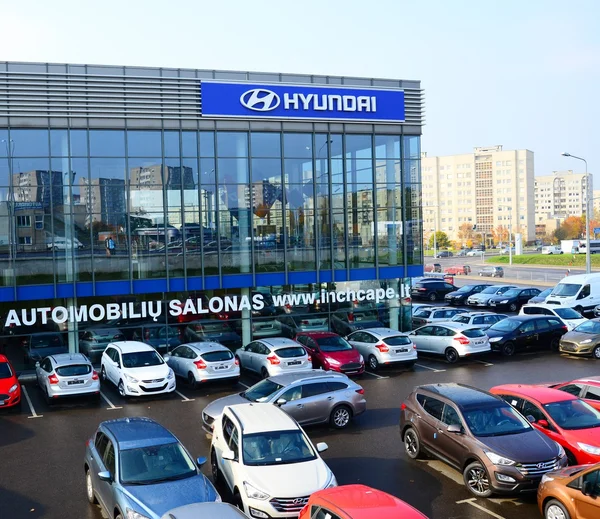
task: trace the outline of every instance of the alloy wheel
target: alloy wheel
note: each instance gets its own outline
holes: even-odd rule
[[[120,396],[123,397],[125,396],[125,390],[123,381],[120,381],[118,385],[118,391]]]
[[[419,442],[415,432],[410,428],[405,434],[404,442],[405,444],[405,450],[409,457],[414,459],[418,456],[419,450]]]
[[[369,367],[372,371],[376,371],[378,368],[379,363],[378,362],[377,358],[373,355],[370,355],[368,361]]]
[[[567,517],[562,509],[556,504],[551,504],[546,510],[546,519],[567,519]]]
[[[467,482],[469,486],[470,490],[476,494],[486,494],[489,490],[489,481],[486,472],[482,467],[477,466],[469,469],[467,476]]]
[[[333,422],[336,428],[343,428],[349,424],[350,420],[350,413],[348,409],[342,406],[334,410],[333,417]]]
[[[598,346],[596,346],[593,351],[593,356],[595,359],[600,360],[600,345]]]

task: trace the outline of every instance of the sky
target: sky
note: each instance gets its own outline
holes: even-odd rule
[[[425,92],[426,124],[423,129],[422,148],[429,156],[468,153],[476,146],[504,145],[504,149],[528,149],[534,151],[536,176],[559,170],[585,171],[583,162],[560,156],[563,151],[586,158],[590,172],[595,172],[595,187],[600,190],[600,171],[598,155],[600,108],[600,0],[369,0],[169,0],[105,0],[98,2],[75,0],[0,0],[0,60],[260,71],[392,78],[421,80]]]

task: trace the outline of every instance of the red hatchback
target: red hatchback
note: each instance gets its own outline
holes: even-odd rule
[[[20,404],[21,400],[21,387],[18,381],[16,373],[6,356],[0,354],[0,409],[6,407],[12,407]]]
[[[600,377],[595,376],[577,379],[572,381],[549,385],[551,387],[566,392],[580,398],[596,409],[600,411]]]
[[[336,371],[349,375],[359,375],[363,373],[365,369],[364,360],[361,354],[343,338],[336,334],[331,332],[302,332],[295,335],[295,340],[304,346],[309,354],[312,358],[313,368]]]
[[[301,511],[298,519],[330,518],[347,519],[428,519],[425,515],[401,500],[387,493],[362,485],[355,484],[336,487],[319,491],[311,495],[307,504]]]
[[[519,411],[531,422],[533,426],[563,447],[567,455],[570,465],[596,463],[600,462],[600,412],[582,400],[568,393],[555,389],[541,386],[508,384],[494,387],[489,392],[500,396]]]

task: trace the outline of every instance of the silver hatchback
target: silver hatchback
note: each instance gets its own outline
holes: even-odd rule
[[[92,396],[100,398],[100,382],[99,377],[88,358],[82,354],[60,354],[48,356],[40,362],[36,363],[36,380],[46,399],[50,403],[64,397]]]
[[[254,341],[236,351],[236,358],[238,359],[241,369],[249,370],[259,374],[264,378],[289,371],[308,370],[312,370],[312,360],[303,346],[292,339],[278,337],[278,338],[267,338]]]

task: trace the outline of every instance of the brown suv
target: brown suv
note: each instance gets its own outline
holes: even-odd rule
[[[479,389],[455,383],[418,386],[401,406],[400,431],[406,454],[414,460],[426,452],[453,466],[462,472],[465,485],[476,497],[487,497],[494,493],[506,493],[536,491],[543,474],[566,466],[567,460],[564,450],[556,442],[534,429],[528,421],[501,398]]]

